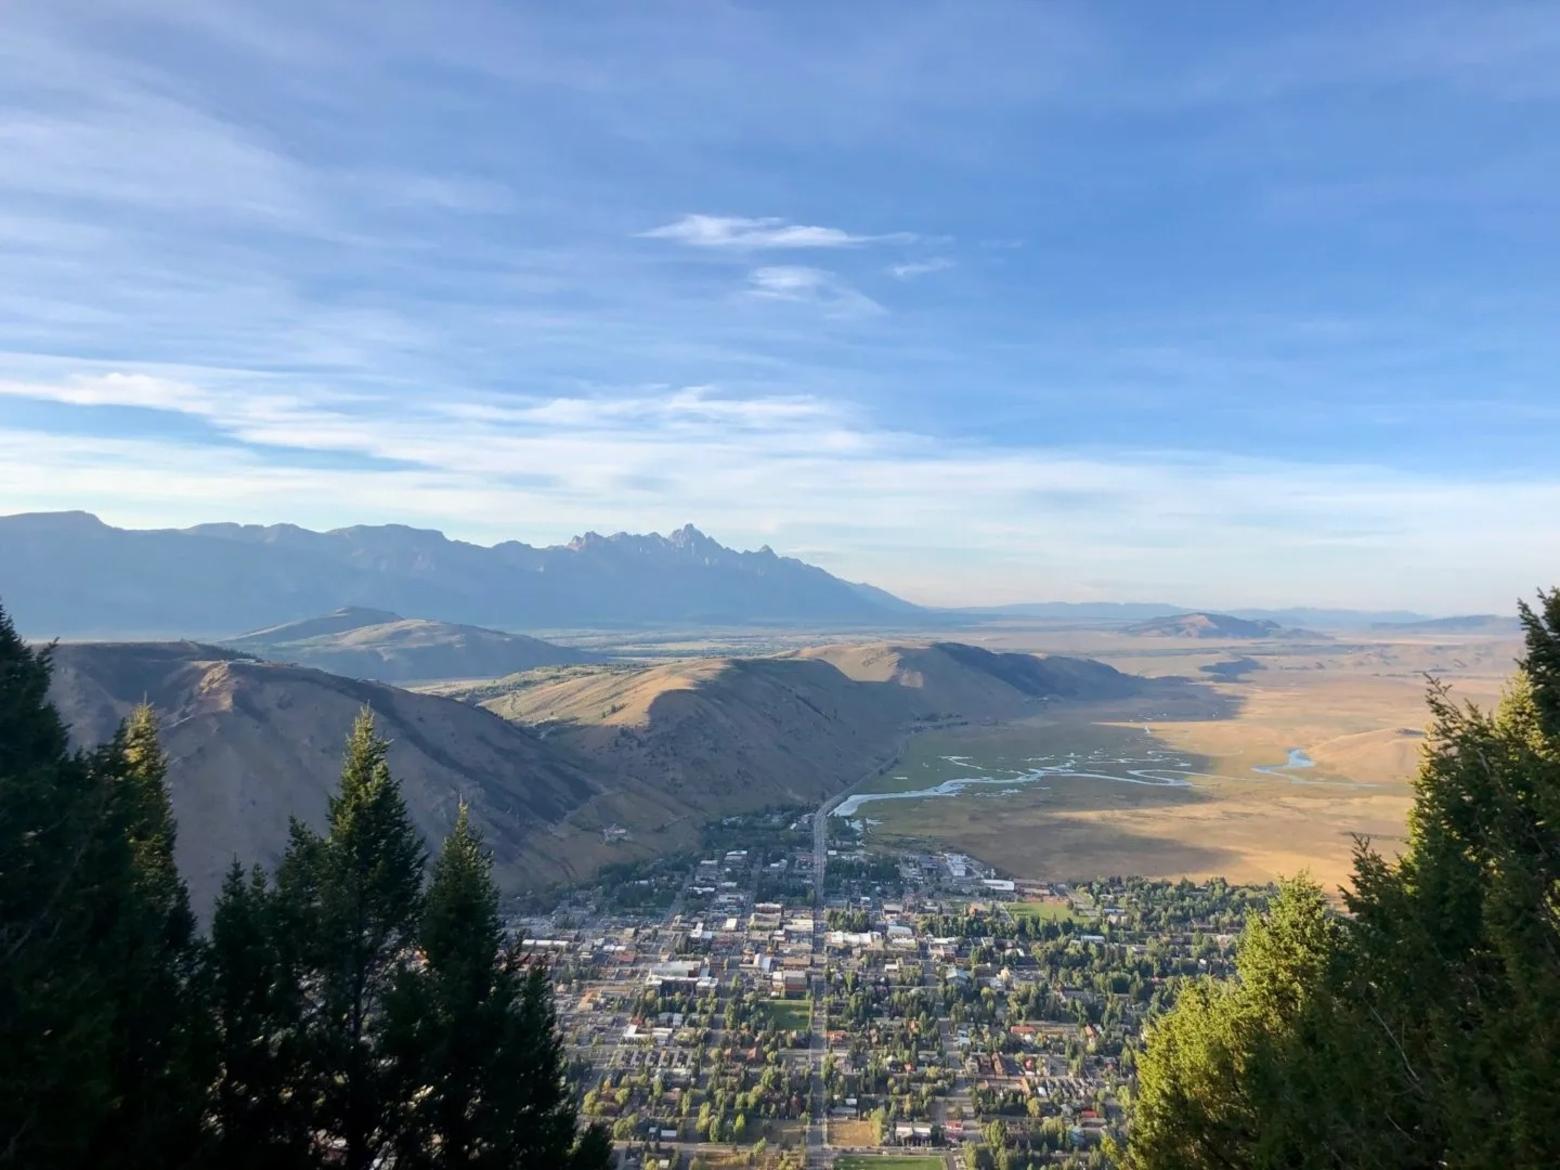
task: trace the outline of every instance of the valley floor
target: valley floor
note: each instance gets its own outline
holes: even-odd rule
[[[1356,836],[1391,855],[1402,841],[1426,720],[1424,671],[1451,682],[1456,696],[1487,705],[1495,702],[1515,648],[1483,640],[1344,643],[1320,648],[1264,646],[1252,652],[1255,667],[1231,681],[1201,669],[1233,657],[1233,652],[1193,644],[1159,648],[1146,656],[1138,643],[1093,633],[1083,649],[1121,668],[1189,679],[1179,703],[1160,696],[1057,709],[1011,723],[940,730],[918,736],[895,767],[853,789],[841,812],[863,820],[872,838],[891,845],[948,845],[1021,878],[1079,880],[1111,874],[1266,881],[1305,870],[1330,890],[1348,882]]]

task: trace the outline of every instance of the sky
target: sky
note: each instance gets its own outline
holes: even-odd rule
[[[1503,612],[1560,573],[1560,11],[1546,4],[780,3],[405,3],[6,0],[0,44],[0,513],[79,508],[132,528],[214,521],[413,524],[479,542],[559,543],[582,531],[666,531],[690,521],[728,546],[773,548],[926,603],[1128,599],[1222,606],[1308,604]]]

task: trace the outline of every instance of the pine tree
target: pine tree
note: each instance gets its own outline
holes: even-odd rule
[[[266,1170],[307,1165],[311,1127],[296,1089],[296,1043],[287,1043],[296,1026],[295,999],[278,944],[278,900],[259,866],[246,873],[236,858],[225,878],[214,908],[207,959],[217,1072],[210,1105],[213,1134],[210,1164],[235,1170]]]
[[[1340,925],[1319,887],[1303,878],[1283,883],[1267,915],[1249,924],[1237,950],[1237,982],[1201,980],[1182,990],[1174,1009],[1151,1029],[1147,1051],[1138,1059],[1139,1080],[1125,1165],[1130,1170],[1190,1170],[1243,1167],[1326,1167],[1352,1164],[1338,1159],[1339,1144],[1321,1121],[1331,1121],[1324,1103],[1341,1076],[1333,1043],[1342,1035],[1329,1000],[1338,961]]]
[[[1431,689],[1434,735],[1416,786],[1408,849],[1396,866],[1362,850],[1350,908],[1356,916],[1362,975],[1354,989],[1368,1019],[1368,1040],[1384,1054],[1379,1095],[1387,1122],[1445,1164],[1533,1167],[1560,1165],[1560,898],[1560,590],[1542,594],[1538,611],[1521,605],[1527,652],[1499,708],[1493,714],[1455,705],[1441,687]]]
[[[109,814],[100,825],[103,854],[117,859],[127,849],[128,878],[104,888],[103,980],[112,1008],[110,1074],[114,1108],[94,1140],[94,1159],[100,1166],[184,1165],[196,1157],[208,1073],[203,988],[198,977],[200,950],[187,890],[174,861],[175,823],[166,781],[167,762],[158,741],[155,716],[145,704],[134,711],[110,743],[94,755],[94,765],[108,789]]]
[[[319,1141],[350,1170],[363,1170],[375,1164],[400,1133],[402,1109],[391,1072],[381,1058],[385,1000],[409,963],[420,908],[424,853],[386,759],[388,744],[376,735],[370,711],[363,710],[350,732],[339,790],[329,801],[328,834],[322,839],[297,823],[278,875],[278,955],[294,1006],[296,1051],[289,1054],[304,1071],[296,1096],[312,1112]]]
[[[585,1128],[579,1137],[569,1163],[570,1170],[610,1170],[615,1164],[614,1152],[610,1136],[606,1128],[598,1123]]]
[[[418,935],[425,966],[404,976],[391,1012],[394,1037],[390,1050],[399,1053],[410,1100],[415,1102],[400,1165],[505,1170],[514,1166],[567,1165],[574,1140],[575,1111],[562,1077],[562,1056],[545,969],[523,970],[504,942],[490,860],[463,806],[435,864]]]
[[[72,1164],[85,1157],[98,1165],[185,1165],[197,1157],[204,1092],[203,1037],[195,922],[173,858],[174,822],[165,781],[166,766],[150,710],[137,710],[109,743],[87,756],[70,753],[64,727],[47,700],[50,666],[47,654],[29,651],[0,612],[0,969],[0,1115],[5,1116],[0,1158],[28,1165]]]
[[[70,752],[66,730],[48,700],[51,665],[48,651],[34,652],[22,642],[5,612],[0,608],[0,1166],[48,1167],[75,1164],[110,1106],[112,1092],[107,1072],[110,1020],[93,953],[92,923],[81,910],[81,894],[90,886],[93,833],[105,809],[104,793],[84,760]]]
[[[1347,919],[1329,920],[1318,905],[1281,904],[1241,949],[1238,985],[1192,987],[1150,1035],[1125,1164],[1137,1170],[1266,1167],[1426,1168],[1444,1166],[1538,1168],[1560,1165],[1560,747],[1560,595],[1543,593],[1538,611],[1521,606],[1528,652],[1496,712],[1456,705],[1438,684],[1429,694],[1434,729],[1415,787],[1407,849],[1395,863],[1359,845]]]

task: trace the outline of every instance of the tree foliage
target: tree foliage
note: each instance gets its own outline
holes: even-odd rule
[[[1429,690],[1433,732],[1417,779],[1407,848],[1395,862],[1360,844],[1345,918],[1328,915],[1320,890],[1301,882],[1286,885],[1269,920],[1252,926],[1242,943],[1237,985],[1199,985],[1154,1029],[1142,1060],[1139,1099],[1125,1163],[1137,1170],[1258,1167],[1551,1167],[1560,1164],[1560,590],[1541,595],[1538,609],[1521,606],[1527,651],[1501,704],[1493,713],[1455,704],[1440,684]]]
[[[134,710],[110,742],[90,752],[71,751],[65,727],[48,701],[50,654],[27,647],[0,610],[0,1167],[391,1167],[607,1167],[612,1149],[598,1130],[577,1137],[547,971],[523,965],[501,927],[490,859],[463,811],[424,888],[424,851],[368,712],[348,735],[342,775],[322,834],[296,821],[275,877],[233,863],[214,907],[209,939],[201,938],[174,860],[175,824],[153,712]]]

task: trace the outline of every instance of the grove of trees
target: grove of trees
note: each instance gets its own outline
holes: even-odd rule
[[[463,812],[430,868],[368,713],[353,726],[323,835],[297,823],[276,874],[233,865],[203,936],[174,863],[175,827],[153,713],[143,706],[105,746],[76,752],[49,698],[49,653],[28,648],[0,610],[0,1167],[225,1167],[606,1168],[611,1144],[599,1130],[577,1131],[546,970],[523,964],[501,927],[490,859]]]

